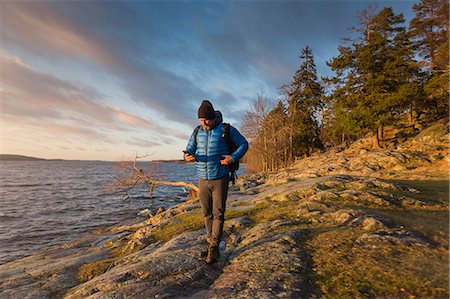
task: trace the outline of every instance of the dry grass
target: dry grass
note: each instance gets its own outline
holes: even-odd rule
[[[91,263],[81,266],[76,276],[76,279],[81,283],[83,283],[92,279],[95,277],[100,275],[106,272],[108,269],[118,258],[114,257],[115,258],[112,258]]]
[[[126,238],[119,240],[115,246],[108,251],[111,257],[107,259],[94,262],[86,264],[80,267],[77,273],[76,278],[79,282],[83,283],[106,272],[115,262],[119,260],[123,257],[128,255],[134,252],[138,251],[146,246],[143,242],[132,246],[127,242],[128,238],[127,236]]]
[[[441,248],[431,248],[416,245],[410,246],[397,245],[375,246],[368,248],[353,247],[354,242],[363,232],[357,229],[341,228],[319,233],[308,242],[308,246],[311,250],[318,280],[316,282],[325,298],[363,298],[372,297],[395,298],[448,298],[448,250]]]
[[[203,216],[200,210],[196,209],[191,212],[175,216],[170,223],[164,225],[158,229],[154,232],[153,237],[157,240],[165,242],[182,233],[188,231],[192,230],[196,230],[202,228],[204,224]]]
[[[298,209],[298,201],[291,201],[287,202],[275,203],[260,205],[250,213],[250,218],[257,223],[276,220],[286,220],[288,219],[299,220]]]
[[[189,231],[200,229],[204,227],[204,218],[202,212],[198,209],[190,212],[175,216],[173,220],[169,223],[164,225],[160,228],[155,231],[153,235],[155,239],[161,241],[166,242],[180,234]],[[240,210],[226,210],[225,215],[225,219],[230,219],[239,217],[250,214],[256,209],[252,209]]]

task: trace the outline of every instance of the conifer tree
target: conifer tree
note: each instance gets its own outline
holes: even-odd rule
[[[319,126],[318,115],[321,112],[323,91],[318,79],[312,51],[307,45],[301,52],[300,58],[303,62],[295,74],[293,80],[288,87],[287,93],[288,101],[288,110],[290,121],[290,150],[293,156],[298,156],[311,153],[313,149],[321,146],[318,130]]]
[[[422,108],[425,109],[430,106],[434,108],[434,113],[437,117],[448,111],[448,103],[449,89],[448,85],[449,67],[449,41],[448,37],[449,31],[449,4],[447,0],[422,0],[420,3],[413,6],[416,16],[410,21],[410,32],[412,36],[417,54],[423,59],[421,62],[422,66],[426,67],[429,75],[425,78],[424,89],[426,96],[426,101],[422,103]]]
[[[414,4],[413,9],[417,15],[410,21],[410,30],[414,37],[414,43],[419,56],[423,58],[423,65],[428,67],[430,71],[432,71],[441,67],[437,62],[439,49],[443,44],[448,42],[448,28],[449,22],[448,18],[449,10],[449,5],[447,0],[421,0],[420,4]]]
[[[379,139],[382,135],[383,127],[395,123],[396,116],[404,112],[409,105],[412,96],[410,91],[418,89],[418,84],[415,78],[418,70],[413,58],[413,54],[406,31],[402,14],[396,15],[390,7],[386,7],[376,14],[371,6],[361,12],[361,27],[357,28],[359,35],[357,40],[351,41],[350,46],[339,46],[339,56],[334,58],[327,63],[336,74],[334,81],[337,87],[334,94],[335,106],[335,114],[343,134],[348,134],[358,137],[367,131],[371,131],[373,135],[373,148],[380,147]]]

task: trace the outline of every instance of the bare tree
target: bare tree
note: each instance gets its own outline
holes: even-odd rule
[[[248,138],[250,145],[249,149],[246,155],[245,160],[254,171],[264,171],[268,169],[268,159],[267,155],[268,151],[268,139],[265,126],[263,125],[267,115],[272,105],[268,99],[264,98],[262,94],[258,94],[256,98],[252,101],[252,105],[246,112],[243,119],[242,131]]]
[[[144,170],[139,168],[136,161],[150,155],[139,156],[136,154],[133,162],[127,161],[120,161],[116,168],[116,175],[113,182],[104,189],[104,192],[108,194],[123,194],[126,199],[130,198],[129,193],[131,190],[139,186],[145,186],[148,190],[150,199],[152,199],[152,194],[156,185],[165,185],[190,188],[190,191],[188,196],[189,200],[196,200],[198,197],[199,188],[194,184],[180,181],[176,182],[159,180],[154,179],[145,174]]]

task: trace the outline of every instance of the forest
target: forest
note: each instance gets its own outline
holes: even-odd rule
[[[379,149],[385,127],[408,126],[448,117],[449,101],[449,3],[445,0],[422,0],[412,7],[415,14],[414,18],[407,24],[402,13],[396,14],[391,7],[378,8],[372,5],[358,12],[357,25],[351,29],[351,38],[342,38],[338,56],[331,58],[327,63],[334,75],[329,77],[320,76],[317,72],[312,49],[307,45],[299,52],[300,64],[291,81],[280,87],[278,99],[269,99],[260,94],[256,95],[251,106],[246,112],[241,126],[244,133],[249,139],[250,148],[245,157],[245,161],[253,171],[273,171],[290,165],[297,159],[338,146],[344,147],[361,137],[371,135],[373,149]]]

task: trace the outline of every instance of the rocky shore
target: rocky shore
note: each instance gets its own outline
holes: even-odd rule
[[[125,226],[116,226],[97,231],[77,240],[40,251],[26,258],[0,265],[0,298],[277,298],[319,298],[323,297],[344,298],[386,297],[393,298],[448,298],[448,252],[449,245],[448,230],[448,121],[442,121],[391,147],[376,151],[366,150],[364,140],[345,150],[330,152],[298,161],[294,167],[273,173],[260,173],[243,176],[230,191],[228,202],[220,262],[212,265],[206,265],[199,255],[206,245],[199,204],[193,200],[156,212],[143,222]]]

